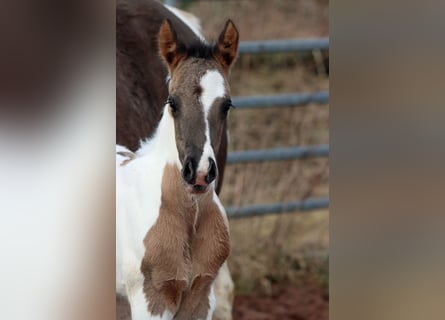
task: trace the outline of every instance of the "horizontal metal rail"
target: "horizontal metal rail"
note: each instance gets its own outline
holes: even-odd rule
[[[254,41],[244,41],[240,42],[239,49],[239,54],[246,54],[269,53],[287,52],[294,51],[301,51],[322,50],[329,49],[329,38],[325,38],[307,39],[286,39],[276,40]]]
[[[227,216],[232,219],[235,218],[241,218],[253,216],[260,216],[267,215],[273,213],[286,213],[298,211],[307,211],[319,209],[325,209],[329,207],[329,198],[313,198],[300,201],[295,201],[283,203],[278,203],[264,204],[254,205],[239,207],[230,207],[226,208]]]
[[[321,104],[325,104],[329,102],[329,91],[321,91],[323,92],[305,93],[286,94],[274,95],[248,96],[241,96],[233,97],[232,100],[233,105],[238,109],[257,108],[274,107],[303,106],[312,103]]]
[[[308,146],[300,147],[280,148],[265,150],[256,150],[233,152],[229,153],[227,161],[229,164],[240,163],[269,161],[312,158],[315,157],[325,157],[329,156],[329,145],[319,145],[317,146]],[[327,104],[329,101],[329,91],[324,92],[287,94],[260,96],[241,96],[232,98],[234,106],[240,109],[297,106],[303,106],[311,103],[322,104]],[[254,216],[262,216],[275,213],[278,214],[298,211],[302,212],[319,209],[325,209],[329,207],[329,198],[315,198],[299,201],[276,203],[251,205],[240,207],[230,207],[226,209],[229,218],[240,218]],[[317,39],[297,39],[258,41],[245,41],[240,43],[239,50],[240,54],[276,53],[283,52],[322,50],[329,49],[329,38],[321,38]]]
[[[319,157],[329,157],[329,145],[319,145],[317,146],[306,146],[283,148],[256,150],[242,151],[232,152],[228,154],[227,161],[228,164],[254,162],[273,161],[282,160],[303,159]]]

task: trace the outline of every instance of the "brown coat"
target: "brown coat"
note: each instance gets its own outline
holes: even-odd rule
[[[230,253],[230,245],[228,228],[224,213],[213,199],[213,191],[197,197],[189,195],[184,188],[179,168],[172,165],[166,165],[163,176],[161,205],[158,219],[156,223],[150,230],[144,240],[146,253],[141,266],[141,270],[145,277],[144,286],[144,291],[149,304],[149,311],[153,314],[160,314],[167,309],[175,315],[175,319],[190,319],[205,318],[209,309],[208,297],[212,283],[216,277],[220,268]]]

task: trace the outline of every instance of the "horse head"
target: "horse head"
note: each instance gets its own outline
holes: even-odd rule
[[[232,20],[227,21],[217,41],[211,45],[198,39],[194,44],[186,46],[177,36],[172,24],[168,19],[162,23],[159,33],[159,51],[169,70],[168,97],[168,114],[173,118],[175,130],[175,137],[179,160],[182,166],[181,171],[182,177],[190,193],[203,193],[213,187],[218,176],[218,168],[215,156],[218,152],[221,145],[222,138],[226,133],[227,123],[227,117],[232,106],[228,76],[237,54],[239,38],[238,32]]]

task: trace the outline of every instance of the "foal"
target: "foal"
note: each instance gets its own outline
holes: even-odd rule
[[[135,154],[123,147],[117,146],[116,180],[117,184],[117,232],[116,287],[117,293],[128,298],[131,307],[132,319],[211,319],[215,303],[212,285],[217,273],[229,254],[230,248],[228,224],[225,212],[215,192],[215,181],[218,171],[215,153],[224,133],[226,118],[231,107],[230,92],[227,79],[230,68],[237,54],[238,32],[230,19],[226,24],[215,46],[200,42],[187,47],[177,38],[175,30],[169,20],[164,20],[159,32],[159,51],[169,70],[169,96],[164,107],[160,122],[153,136],[145,142]]]

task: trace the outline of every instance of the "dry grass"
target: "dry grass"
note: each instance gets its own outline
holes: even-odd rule
[[[244,292],[259,288],[267,291],[271,283],[284,280],[299,281],[301,274],[308,270],[320,274],[323,281],[327,274],[326,263],[314,269],[314,262],[307,257],[316,252],[326,252],[329,244],[329,213],[325,210],[308,213],[271,216],[230,221],[233,247],[229,262],[238,290]],[[239,1],[185,1],[185,9],[200,17],[206,35],[216,36],[227,17],[232,18],[240,30],[242,40],[247,40],[321,37],[328,35],[328,2],[321,0],[300,1],[296,0],[271,1],[267,0],[243,0]],[[317,159],[234,165],[228,166],[221,198],[225,206],[286,201],[328,195],[329,159]],[[329,143],[328,128],[329,110],[327,106],[310,105],[303,107],[296,107],[244,110],[234,110],[230,117],[230,150],[243,150]],[[329,89],[328,75],[317,73],[311,53],[251,56],[243,56],[238,59],[231,76],[232,95],[245,95],[319,91]]]

